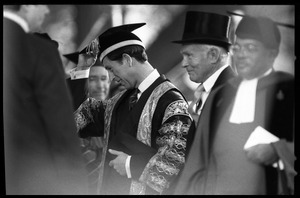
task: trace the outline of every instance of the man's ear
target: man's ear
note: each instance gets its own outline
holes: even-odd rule
[[[208,58],[210,59],[211,63],[216,63],[219,59],[220,54],[219,50],[213,47],[212,48],[211,47],[207,53]]]
[[[124,65],[125,63],[129,65],[130,68],[132,65],[132,61],[133,63],[132,57],[125,53],[123,54],[122,55],[122,60]]]

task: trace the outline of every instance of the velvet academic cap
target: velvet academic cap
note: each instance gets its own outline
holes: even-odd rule
[[[236,32],[235,32],[237,37],[244,39],[252,39],[257,40],[261,42],[265,45],[265,47],[273,49],[278,49],[279,47],[281,38],[279,29],[275,23],[270,19],[266,17],[259,17],[243,16],[243,17],[237,27]]]
[[[87,49],[92,49],[93,47],[94,51],[96,46],[98,50],[98,55],[100,59],[100,62],[102,62],[103,58],[108,54],[113,51],[122,47],[130,45],[139,45],[145,48],[145,47],[140,38],[131,32],[147,23],[136,23],[132,24],[127,24],[113,27],[108,29],[92,41],[95,45],[91,46],[91,42],[89,45],[79,52],[75,52],[70,54],[63,55],[73,62],[77,64],[78,62],[78,58],[79,54],[86,53]]]
[[[135,23],[133,24],[129,24],[113,27],[107,30],[99,36],[99,42],[100,58],[100,62],[102,62],[105,56],[111,52],[125,46],[133,45],[137,45],[142,46],[144,49],[145,47],[140,38],[131,32],[134,30],[146,24],[147,23]]]

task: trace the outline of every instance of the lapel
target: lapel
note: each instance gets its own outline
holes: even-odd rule
[[[112,113],[111,124],[111,129],[110,127],[111,134],[116,134],[120,132],[116,131],[116,130],[121,127],[118,125],[122,125],[123,132],[132,134],[132,135],[136,136],[137,128],[139,122],[140,116],[144,107],[144,106],[153,90],[160,84],[166,80],[167,80],[164,75],[162,75],[151,85],[144,91],[139,99],[136,104],[131,111],[127,110],[129,109],[129,98],[132,92],[132,89],[126,91],[120,98],[116,103]],[[120,115],[127,115],[126,117],[124,116],[121,120]]]
[[[200,157],[202,160],[204,167],[208,162],[209,152],[212,141],[213,136],[215,132],[215,124],[217,124],[220,117],[225,110],[223,103],[231,99],[234,97],[237,83],[234,77],[236,76],[230,66],[222,71],[214,85],[204,106],[200,117],[197,125],[195,134],[200,133],[200,138],[199,142],[202,152]],[[221,96],[226,93],[226,97]],[[232,84],[228,83],[232,80]]]
[[[235,74],[231,68],[231,66],[226,67],[222,72],[221,72],[214,85],[212,88],[212,90],[213,90],[220,86],[224,84],[230,79],[236,76],[235,75]]]
[[[121,108],[125,110],[127,107],[127,109],[129,108],[128,103],[128,98],[129,98],[132,91],[131,88],[130,90],[126,90],[120,97],[117,101],[112,111],[111,117],[110,128],[110,138],[116,134],[117,133],[116,129],[117,130],[119,124],[118,121],[121,113],[122,114],[124,113],[120,111]],[[127,119],[128,119],[128,117],[124,118]],[[126,103],[127,101],[127,105]]]
[[[144,91],[136,104],[132,110],[130,114],[131,122],[131,124],[132,122],[135,129],[136,129],[138,125],[141,114],[146,103],[154,89],[160,84],[167,80],[165,76],[163,75],[162,75],[157,79]]]
[[[208,163],[209,154],[214,135],[221,117],[224,113],[228,107],[228,105],[234,99],[238,84],[239,84],[240,80],[236,78],[233,78],[226,83],[222,86],[215,88],[210,94],[210,99],[206,103],[201,114],[198,124],[196,133],[201,133],[200,144],[202,148],[203,153],[200,154],[203,155],[202,159],[204,163]]]

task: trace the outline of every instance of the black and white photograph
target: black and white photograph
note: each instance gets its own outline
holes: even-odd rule
[[[297,175],[295,145],[295,67],[296,63],[295,36],[296,6],[288,4],[272,5],[216,4],[118,4],[82,4],[53,4],[3,4],[3,119],[4,195],[294,195]]]

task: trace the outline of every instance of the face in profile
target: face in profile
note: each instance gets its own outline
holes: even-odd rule
[[[89,97],[92,97],[99,100],[105,100],[107,97],[109,93],[109,89],[110,83],[108,71],[102,66],[93,66],[90,68],[90,72],[87,85],[88,93]]]
[[[208,49],[203,45],[197,44],[186,44],[181,47],[181,48],[180,52],[183,58],[182,61],[182,65],[186,70],[189,76],[190,80],[197,83],[201,83],[205,81],[209,76],[214,68],[210,65],[207,53]]]

